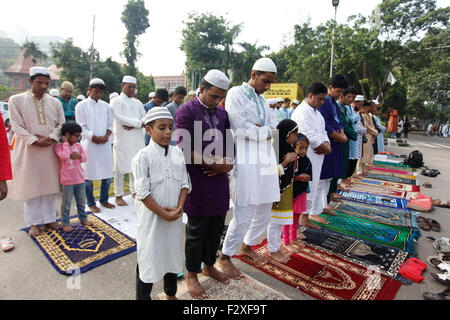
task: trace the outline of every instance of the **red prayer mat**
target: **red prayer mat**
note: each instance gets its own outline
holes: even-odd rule
[[[322,300],[393,300],[401,286],[401,282],[395,280],[387,277],[376,271],[350,262],[333,255],[328,254],[308,246],[303,248],[297,247],[297,253],[292,255],[290,261],[285,264],[282,264],[270,258],[266,239],[260,245],[253,247],[254,251],[271,260],[263,266],[255,266],[250,258],[243,256],[235,256],[245,262],[287,284],[298,289],[307,294],[315,298]]]

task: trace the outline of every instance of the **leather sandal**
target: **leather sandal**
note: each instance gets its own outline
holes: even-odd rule
[[[417,222],[420,228],[425,231],[430,231],[431,227],[431,226],[428,222],[426,218],[418,216],[420,217],[417,218]]]
[[[439,232],[441,231],[441,227],[440,223],[435,220],[429,218],[425,221],[429,224],[432,231]]]

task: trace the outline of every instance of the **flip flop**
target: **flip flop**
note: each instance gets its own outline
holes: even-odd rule
[[[446,272],[446,269],[444,269],[438,266],[445,264],[444,263],[442,260],[440,260],[438,256],[428,256],[426,259],[429,265],[434,267],[440,271],[442,272]]]
[[[431,276],[439,282],[448,286],[450,286],[450,278],[449,274],[439,274],[432,272],[431,271]]]
[[[432,231],[439,232],[441,231],[441,227],[440,223],[435,220],[428,218],[427,221],[428,222],[430,226]]]
[[[430,231],[431,227],[432,226],[428,223],[427,219],[419,216],[417,219],[417,222],[420,228],[425,231]]]
[[[426,181],[423,183],[423,186],[426,188],[432,188],[432,184],[430,182]]]
[[[0,240],[0,243],[3,251],[6,252],[11,250],[15,247],[14,246],[11,236],[10,238],[5,238]]]

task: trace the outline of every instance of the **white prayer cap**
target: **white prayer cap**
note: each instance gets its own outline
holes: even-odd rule
[[[91,80],[89,84],[89,87],[96,86],[101,86],[106,87],[106,86],[103,80],[99,78],[95,78]]]
[[[109,97],[110,100],[120,95],[116,92],[114,92],[110,94]]]
[[[46,76],[50,78],[50,74],[48,69],[44,67],[36,66],[38,67],[34,67],[30,68],[29,72],[30,76],[31,77],[39,75]]]
[[[282,103],[284,101],[283,98],[280,97],[276,99],[276,103]]]
[[[200,88],[197,88],[195,91],[195,95],[197,96],[200,92]]]
[[[173,118],[167,107],[152,107],[154,108],[150,109],[146,115],[145,119],[145,123],[146,125],[151,122],[160,119],[169,119],[173,120]]]
[[[301,103],[297,100],[294,100],[292,103],[296,105],[299,105]]]
[[[51,89],[49,93],[51,96],[56,97],[60,96],[60,93],[58,89]]]
[[[215,69],[209,71],[207,71],[209,72],[205,75],[204,80],[216,87],[223,90],[228,90],[230,84],[230,80],[228,78],[222,71]]]
[[[123,83],[137,84],[137,82],[136,78],[135,78],[131,76],[124,76],[122,82]]]
[[[268,72],[277,73],[277,68],[275,64],[272,59],[268,58],[259,58],[255,63],[252,69],[252,71],[257,71]]]
[[[149,94],[149,98],[154,98],[156,93],[154,92],[150,92]]]
[[[196,95],[196,92],[194,91],[190,91],[188,94],[189,96]]]
[[[357,95],[355,99],[355,101],[365,101],[365,99],[363,95]]]
[[[84,95],[79,95],[79,97],[78,95],[76,99],[79,100],[85,100],[86,99]]]

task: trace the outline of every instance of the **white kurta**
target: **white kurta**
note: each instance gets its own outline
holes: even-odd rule
[[[117,97],[111,100],[111,105],[114,116],[114,129],[113,131],[115,140],[113,149],[114,151],[114,171],[122,174],[131,173],[131,163],[133,158],[139,150],[145,147],[145,140],[143,132],[142,122],[146,115],[146,114],[143,104],[138,100],[127,96],[122,92],[119,97]],[[133,129],[129,131],[123,128],[123,126],[133,127]]]
[[[236,145],[236,164],[233,171],[233,177],[235,185],[236,199],[237,206],[244,207],[248,205],[257,205],[276,202],[280,201],[280,195],[277,160],[272,144],[270,140],[272,133],[270,126],[273,127],[270,114],[270,108],[263,95],[257,95],[253,88],[245,83],[243,85],[230,89],[227,95],[227,109],[232,130]],[[257,123],[262,127],[255,126]]]
[[[137,232],[137,256],[140,278],[145,283],[154,283],[160,281],[167,272],[177,274],[183,271],[184,243],[184,225],[181,218],[170,222],[161,218],[146,207],[142,201],[149,195],[161,206],[173,208],[177,207],[180,193],[182,189],[190,189],[190,183],[185,164],[184,155],[180,148],[171,146],[167,156],[165,156],[165,149],[151,140],[148,146],[139,151],[132,161],[132,170],[135,180],[136,198],[135,198],[138,221]]]
[[[315,215],[321,213],[323,208],[322,205],[321,194],[319,189],[319,185],[323,161],[324,161],[324,154],[315,154],[314,149],[318,147],[325,142],[330,142],[325,127],[325,122],[321,113],[312,107],[304,100],[295,110],[292,115],[292,119],[298,124],[299,132],[305,135],[309,141],[309,146],[307,155],[311,162],[312,166],[312,180],[309,184],[310,188],[310,193],[307,194],[307,213]]]
[[[95,101],[89,97],[77,104],[75,111],[76,122],[82,127],[82,137],[81,144],[85,151],[87,158],[86,162],[83,166],[86,180],[99,180],[113,178],[113,173],[112,138],[111,134],[110,141],[104,144],[97,144],[91,141],[93,136],[104,136],[108,130],[113,131],[113,115],[109,104],[101,100]]]

